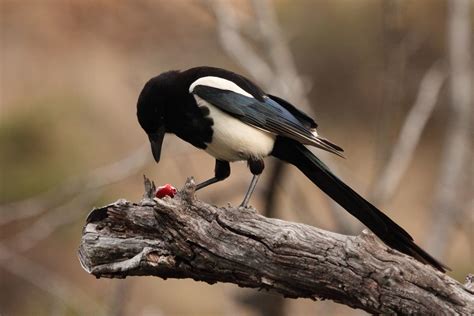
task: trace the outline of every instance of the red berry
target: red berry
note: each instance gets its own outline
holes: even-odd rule
[[[156,197],[161,199],[162,198],[166,196],[170,196],[172,198],[174,197],[177,191],[173,186],[169,184],[165,184],[165,185],[158,187],[155,194]]]

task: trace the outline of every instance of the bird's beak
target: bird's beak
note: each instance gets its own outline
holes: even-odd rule
[[[160,161],[161,150],[164,137],[165,133],[165,128],[163,125],[159,130],[154,133],[148,135],[151,146],[152,152],[154,158],[157,163]]]

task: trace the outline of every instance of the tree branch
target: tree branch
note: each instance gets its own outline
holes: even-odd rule
[[[162,200],[144,198],[139,204],[121,200],[90,212],[84,228],[79,253],[81,263],[85,270],[98,277],[123,278],[127,276],[150,275],[165,278],[188,278],[209,283],[228,282],[244,287],[273,290],[291,298],[329,299],[356,308],[360,308],[372,313],[433,314],[443,311],[447,314],[474,314],[474,295],[460,283],[409,257],[387,248],[376,240],[373,234],[366,232],[359,236],[345,236],[321,230],[310,226],[267,218],[257,214],[255,210],[230,207],[219,208],[205,203],[194,198],[194,181],[190,180],[174,199],[166,198]]]

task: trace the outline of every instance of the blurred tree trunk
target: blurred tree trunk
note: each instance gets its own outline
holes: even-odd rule
[[[472,131],[470,126],[473,114],[472,87],[471,40],[472,33],[471,14],[471,0],[448,0],[449,11],[447,24],[448,32],[447,44],[450,70],[450,112],[447,122],[447,129],[440,169],[440,176],[434,204],[435,211],[428,242],[428,247],[435,257],[442,257],[447,249],[456,222],[464,222],[463,216],[470,216],[463,210],[466,206],[462,201],[467,201],[472,193],[472,166],[468,162],[472,152]]]
[[[403,100],[404,94],[404,80],[406,64],[406,36],[404,16],[404,1],[400,0],[385,0],[381,2],[382,8],[382,23],[384,74],[382,101],[380,105],[379,112],[380,119],[377,120],[376,157],[375,157],[379,170],[385,166],[385,161],[388,160],[390,154],[392,134],[395,129],[394,122],[397,121],[393,119],[399,112],[400,106]],[[380,172],[375,173],[380,175]]]

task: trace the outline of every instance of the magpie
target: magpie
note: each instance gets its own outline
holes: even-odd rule
[[[137,106],[138,121],[148,136],[153,156],[156,162],[160,161],[162,143],[166,133],[174,134],[183,140],[215,157],[214,177],[196,185],[197,191],[230,176],[230,162],[246,161],[253,177],[241,205],[246,207],[257,183],[259,176],[264,170],[264,157],[272,156],[295,166],[318,187],[376,234],[387,245],[443,272],[449,269],[415,244],[411,236],[387,216],[334,175],[325,164],[308,149],[305,145],[313,146],[342,157],[343,149],[319,135],[317,131],[318,126],[313,119],[290,103],[276,96],[266,93],[249,79],[230,71],[212,67],[196,67],[183,71],[171,71],[165,72],[151,79],[146,83],[139,96]]]

